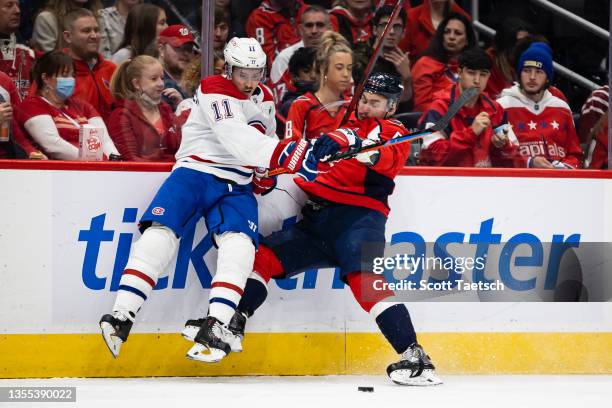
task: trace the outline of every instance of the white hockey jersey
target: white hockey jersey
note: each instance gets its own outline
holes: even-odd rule
[[[237,89],[233,82],[219,75],[204,78],[194,97],[195,104],[182,128],[182,141],[176,156],[177,161],[174,167],[186,167],[218,176],[242,184],[248,184],[251,180],[254,167],[268,167],[273,153],[278,143],[278,139],[275,134],[276,127],[274,102],[271,91],[261,83],[250,98]]]

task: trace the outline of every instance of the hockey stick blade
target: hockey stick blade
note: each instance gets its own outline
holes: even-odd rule
[[[455,102],[451,104],[445,114],[429,128],[393,138],[386,141],[382,141],[359,149],[351,150],[337,153],[325,162],[329,162],[353,157],[357,154],[380,149],[384,147],[400,143],[417,140],[435,132],[442,131],[447,128],[450,122],[461,109],[467,103],[478,94],[477,88],[468,88],[462,92]]]

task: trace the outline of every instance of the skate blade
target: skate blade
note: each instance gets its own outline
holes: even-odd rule
[[[391,380],[395,383],[400,385],[411,386],[430,386],[444,384],[435,374],[433,370],[423,370],[420,376],[416,377],[410,377],[411,373],[411,370],[394,370],[389,376]]]
[[[199,326],[187,325],[189,326],[185,326],[181,334],[187,341],[194,342],[196,336],[200,328]]]
[[[210,348],[201,344],[197,343],[187,352],[186,358],[193,360],[198,361],[209,363],[214,363],[219,361],[225,357],[226,353],[222,350],[214,348]]]
[[[106,322],[102,322],[100,325],[104,341],[109,350],[115,359],[119,354],[121,346],[124,342],[114,334],[115,332],[113,326]]]

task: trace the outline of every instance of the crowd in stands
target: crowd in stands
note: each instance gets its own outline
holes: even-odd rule
[[[436,122],[465,89],[476,87],[478,95],[461,109],[445,130],[429,134],[421,143],[415,162],[421,165],[482,167],[589,168],[607,168],[608,136],[608,86],[595,89],[583,106],[577,129],[565,94],[556,88],[550,44],[531,24],[518,18],[507,18],[500,25],[489,49],[481,48],[469,14],[453,0],[405,1],[392,22],[395,0],[215,0],[212,51],[200,48],[201,4],[186,1],[110,0],[49,0],[31,15],[31,38],[24,37],[20,0],[0,0],[0,123],[3,129],[0,139],[0,159],[80,160],[79,131],[85,124],[101,129],[103,158],[118,157],[126,161],[173,161],[181,139],[181,125],[186,121],[193,103],[192,96],[201,82],[201,53],[214,55],[214,75],[224,75],[223,48],[234,35],[257,38],[268,57],[266,84],[277,106],[278,138],[315,138],[342,125],[350,101],[378,44],[379,35],[389,26],[373,71],[398,76],[404,88],[396,114],[420,116],[415,126],[425,128]]]

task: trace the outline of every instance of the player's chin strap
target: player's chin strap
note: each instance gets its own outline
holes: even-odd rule
[[[450,122],[453,118],[465,104],[478,95],[477,88],[468,88],[461,93],[454,103],[450,105],[446,113],[429,128],[410,133],[393,138],[386,141],[381,141],[374,144],[354,149],[350,149],[344,152],[339,152],[333,155],[325,161],[327,162],[354,157],[356,154],[380,149],[384,147],[416,140],[421,139],[426,136],[436,132],[442,131],[447,128]]]

